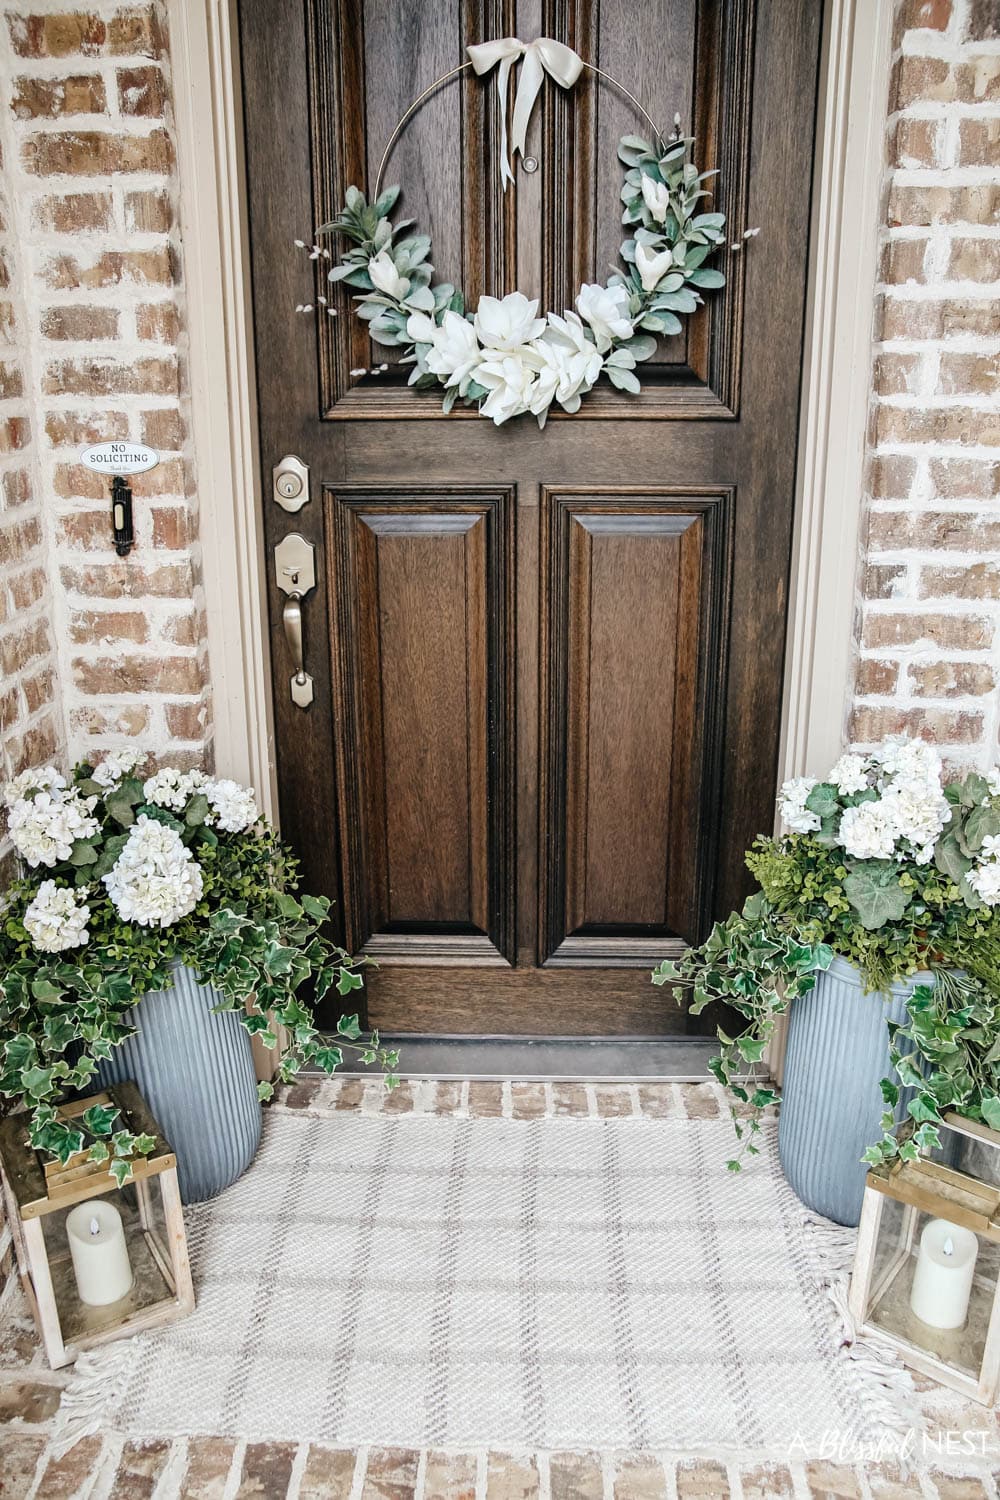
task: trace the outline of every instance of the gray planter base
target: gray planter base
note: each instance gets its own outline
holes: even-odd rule
[[[867,1170],[860,1160],[864,1149],[879,1138],[883,1103],[879,1086],[883,1077],[892,1077],[887,1021],[906,1022],[906,1002],[916,985],[932,982],[932,976],[924,972],[892,985],[889,994],[865,994],[859,970],[837,957],[828,971],[818,976],[815,990],[791,1004],[778,1137],[780,1159],[789,1184],[808,1207],[845,1226],[858,1225]],[[896,1119],[902,1119],[911,1091],[901,1095]]]
[[[210,987],[199,985],[192,970],[177,964],[172,989],[147,993],[128,1019],[140,1029],[100,1065],[98,1076],[103,1085],[134,1079],[176,1154],[182,1202],[191,1204],[211,1197],[236,1180],[252,1161],[260,1141],[262,1120],[250,1039],[235,1012],[211,1013],[222,997]]]

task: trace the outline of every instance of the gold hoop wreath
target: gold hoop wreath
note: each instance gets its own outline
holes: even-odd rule
[[[560,42],[543,37],[530,42],[508,37],[468,47],[469,60],[439,77],[413,101],[391,132],[377,170],[372,203],[353,185],[338,216],[317,229],[313,245],[294,241],[325,274],[324,285],[341,283],[360,290],[353,298],[375,344],[404,348],[403,364],[413,365],[408,383],[419,389],[444,387],[443,410],[447,413],[458,399],[498,425],[529,412],[543,428],[552,403],[573,414],[602,375],[620,390],[637,395],[641,389],[635,368],[655,353],[656,337],[681,332],[681,317],[695,311],[705,292],[725,285],[723,272],[703,264],[726,237],[724,214],[703,210],[715,171],[700,172],[690,159],[693,138],[682,136],[677,115],[671,135],[664,138],[639,100],[621,83]],[[513,158],[524,153],[530,116],[546,77],[569,90],[585,70],[607,81],[627,98],[650,125],[651,140],[627,134],[619,141],[618,156],[626,169],[621,194],[623,223],[631,232],[619,250],[624,269],[613,272],[606,284],[584,283],[575,299],[575,310],[538,316],[538,301],[515,291],[501,298],[485,296],[470,310],[460,289],[434,279],[430,238],[413,232],[414,221],[389,218],[402,192],[398,185],[382,190],[382,178],[391,149],[415,111],[439,86],[470,69],[484,78],[495,69],[501,124],[500,165],[504,191],[514,183]],[[298,304],[298,313],[339,314],[326,295],[317,294],[315,303]],[[508,151],[507,102],[512,70],[520,62]],[[319,242],[327,234],[350,244],[333,265],[334,252]],[[352,371],[355,378],[382,372],[387,365]],[[732,245],[734,250],[760,231],[750,228]]]

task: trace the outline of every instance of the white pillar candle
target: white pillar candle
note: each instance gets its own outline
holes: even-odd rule
[[[966,1319],[978,1251],[978,1239],[974,1232],[941,1219],[933,1219],[922,1231],[910,1299],[911,1309],[921,1321],[933,1328],[948,1330],[962,1327]]]
[[[121,1216],[113,1204],[102,1199],[84,1201],[69,1212],[66,1219],[66,1229],[79,1296],[83,1303],[93,1306],[102,1306],[118,1301],[131,1289],[133,1278]]]

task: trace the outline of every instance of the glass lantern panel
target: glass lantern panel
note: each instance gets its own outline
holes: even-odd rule
[[[94,1297],[105,1297],[125,1282],[120,1253],[111,1248],[102,1251],[99,1245],[83,1250],[92,1268],[82,1287],[77,1277],[70,1248],[67,1218],[81,1205],[69,1204],[44,1215],[41,1220],[50,1274],[64,1343],[95,1337],[173,1295],[170,1264],[161,1247],[166,1244],[159,1180],[155,1177],[140,1183],[128,1183],[123,1189],[85,1200],[84,1206],[96,1205],[95,1217],[104,1217],[109,1206],[120,1216],[124,1240],[124,1252],[131,1270],[131,1287],[109,1301],[93,1301]]]
[[[885,1198],[877,1238],[866,1322],[975,1380],[979,1375],[998,1282],[997,1245],[920,1209]]]

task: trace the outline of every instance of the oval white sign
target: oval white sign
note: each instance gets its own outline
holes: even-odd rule
[[[80,462],[89,469],[95,472],[124,475],[144,472],[159,464],[159,451],[142,444],[135,444],[124,441],[110,441],[86,447],[80,454]]]

